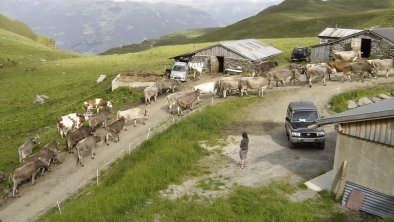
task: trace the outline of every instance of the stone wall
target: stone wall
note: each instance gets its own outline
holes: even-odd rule
[[[252,62],[251,64],[250,60],[242,59],[228,58],[224,58],[224,69],[239,69],[236,67],[241,67],[243,71],[244,70],[249,70],[253,69],[252,66]]]

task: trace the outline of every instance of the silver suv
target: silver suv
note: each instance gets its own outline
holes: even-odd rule
[[[325,133],[323,128],[308,129],[308,126],[315,124],[319,118],[319,114],[317,108],[313,102],[305,101],[299,102],[290,102],[288,106],[285,121],[285,125],[287,137],[291,144],[291,148],[295,148],[297,144],[307,143],[312,144],[317,144],[320,149],[324,149],[325,145]]]

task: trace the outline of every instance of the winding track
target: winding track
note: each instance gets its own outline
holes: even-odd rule
[[[119,143],[111,143],[110,147],[101,143],[99,144],[96,157],[93,161],[88,157],[84,158],[85,166],[83,167],[76,165],[76,160],[74,156],[67,153],[63,153],[63,163],[50,168],[52,172],[48,173],[43,177],[38,177],[36,185],[24,184],[19,191],[20,196],[7,202],[0,210],[0,219],[3,221],[19,221],[17,222],[31,221],[36,219],[52,207],[56,206],[57,202],[61,202],[96,177],[97,170],[101,169],[128,152],[129,148],[133,149],[141,142],[146,139],[147,132],[164,121],[172,118],[167,109],[165,97],[161,95],[156,103],[153,103],[147,107],[151,110],[151,116],[144,126],[139,124],[135,128],[131,125],[127,126],[128,131],[122,132]],[[368,80],[363,83],[359,82],[346,82],[342,84],[338,82],[329,82],[327,87],[315,83],[311,89],[304,84],[299,83],[297,86],[289,86],[285,88],[274,88],[265,92],[266,99],[256,106],[263,106],[267,104],[273,105],[271,111],[261,114],[258,109],[253,109],[256,111],[251,116],[265,115],[265,119],[271,119],[275,122],[283,122],[282,113],[278,114],[278,110],[286,109],[281,106],[296,99],[317,99],[317,105],[320,110],[325,110],[326,105],[329,100],[337,91],[338,85],[342,90],[346,90],[386,83],[394,84],[394,78],[385,79],[381,78],[378,79]],[[212,81],[212,79],[208,79],[205,74],[205,81]],[[323,111],[323,115],[328,115],[327,111]],[[188,85],[181,88],[190,87],[191,81]],[[211,102],[208,99],[204,102]],[[139,107],[146,107],[144,104]],[[216,99],[217,102],[222,99]]]

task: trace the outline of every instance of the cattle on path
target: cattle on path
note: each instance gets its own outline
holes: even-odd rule
[[[166,97],[168,105],[169,112],[170,110],[171,112],[172,107],[177,104],[177,100],[178,98],[187,94],[186,92],[176,92],[171,94]]]
[[[96,109],[97,113],[98,113],[100,109],[108,108],[112,113],[112,104],[110,101],[106,101],[106,100],[100,98],[96,98],[96,99],[83,102],[83,104],[82,108],[84,109],[85,113],[89,113],[91,110]]]
[[[67,136],[67,143],[66,143],[68,151],[71,152],[72,152],[73,147],[81,140],[92,134],[94,131],[95,133],[95,129],[89,126],[82,126],[81,128],[71,131]]]
[[[214,95],[216,93],[215,82],[206,82],[208,83],[204,83],[197,85],[193,86],[193,91],[199,90],[200,92],[200,94],[209,94]]]
[[[278,63],[275,61],[265,61],[258,64],[254,64],[254,68],[256,76],[257,75],[262,75],[263,73],[267,73],[273,68],[276,66],[278,66]]]
[[[175,88],[180,85],[180,81],[179,80],[175,80],[171,79],[169,80],[157,81],[156,84],[158,89],[161,94],[164,89],[165,91],[166,94],[171,90],[173,94],[175,92]]]
[[[220,80],[218,84],[219,84],[219,94],[222,95],[223,98],[227,98],[226,97],[228,91],[237,90],[239,89],[239,79],[226,79],[224,80]]]
[[[187,93],[187,94],[183,96],[178,98],[177,101],[178,106],[177,111],[178,111],[178,115],[183,115],[183,110],[190,108],[191,109],[193,105],[194,102],[199,99],[200,91],[198,90],[193,92]]]
[[[157,97],[159,90],[160,89],[156,86],[149,86],[145,88],[144,91],[145,104],[151,103],[151,101],[150,101],[153,96],[154,98],[155,103],[157,98]]]
[[[142,120],[144,125],[145,125],[145,119],[146,121],[149,117],[150,112],[149,111],[148,109],[136,108],[134,108],[123,111],[118,111],[117,116],[118,121],[122,117],[126,119],[126,121],[134,121],[134,128],[136,125],[137,120]]]
[[[202,75],[203,69],[202,67],[191,67],[191,71],[193,72],[193,77],[194,81],[200,80]]]
[[[31,139],[20,145],[18,149],[19,159],[20,163],[22,163],[22,160],[32,153],[33,147],[38,144],[40,144],[40,139],[38,135],[35,136],[35,137]]]
[[[347,77],[351,82],[351,73],[355,74],[359,74],[359,75],[363,83],[365,75],[370,76],[374,75],[373,68],[374,67],[370,64],[366,62],[353,62],[355,63],[351,63],[345,66],[343,73],[342,82],[343,82],[345,77]]]
[[[104,109],[98,113],[94,114],[91,116],[89,118],[88,122],[90,127],[95,128],[97,125],[102,124],[103,127],[106,127],[106,125],[108,117],[111,113],[112,112],[108,109]]]
[[[391,68],[392,69],[393,69],[394,63],[393,59],[386,59],[382,60],[378,59],[373,59],[375,60],[367,60],[367,62],[373,66],[374,70],[374,75],[377,75],[380,70],[386,71],[386,78],[388,78],[388,74]]]
[[[74,129],[77,129],[82,126],[83,122],[86,122],[84,121],[88,120],[88,116],[74,113],[72,113],[61,117],[57,119],[57,129],[62,138],[67,135],[68,132]]]
[[[91,158],[94,159],[95,152],[94,151],[96,148],[97,143],[101,141],[101,137],[99,136],[91,135],[86,138],[78,142],[76,146],[77,154],[77,165],[79,162],[81,166],[85,166],[84,165],[82,162],[82,158],[85,153],[88,152],[91,154]]]
[[[10,179],[12,180],[13,184],[13,197],[15,197],[15,193],[17,192],[17,188],[20,182],[21,182],[27,179],[31,178],[32,184],[36,183],[35,182],[35,177],[41,167],[48,167],[49,163],[40,158],[38,158],[38,159],[32,162],[30,162],[14,170],[10,175]]]
[[[109,145],[109,141],[110,139],[114,139],[114,142],[118,142],[120,138],[119,139],[119,134],[123,128],[126,132],[125,123],[126,119],[123,117],[119,117],[121,118],[117,120],[112,123],[106,128],[107,132],[106,133],[104,142],[108,145]]]
[[[41,152],[31,155],[27,157],[22,160],[22,165],[25,165],[31,162],[33,162],[37,160],[38,159],[42,159],[43,161],[48,163],[48,166],[42,167],[42,169],[41,173],[44,173],[44,169],[45,170],[49,171],[49,168],[48,168],[51,162],[58,161],[58,159],[57,159],[59,151],[53,147],[46,147],[48,148],[42,150]]]
[[[306,76],[308,80],[309,84],[309,87],[312,87],[312,81],[316,79],[317,78],[322,77],[323,79],[323,84],[326,85],[326,77],[330,78],[330,74],[332,74],[336,72],[335,69],[330,67],[326,64],[322,65],[316,65],[308,68],[306,72]]]
[[[303,65],[294,63],[290,63],[289,65],[289,69],[292,70],[297,69],[300,75],[301,74],[305,74],[306,72],[306,67]]]
[[[272,70],[267,74],[268,84],[269,88],[272,88],[271,81],[275,81],[276,83],[277,88],[278,86],[278,82],[281,82],[284,87],[286,83],[286,81],[289,81],[289,84],[291,84],[292,80],[295,85],[295,80],[298,80],[300,75],[297,69],[290,70],[288,69],[275,69],[277,70]]]
[[[241,77],[239,81],[239,87],[240,96],[243,96],[243,92],[245,92],[246,96],[247,94],[248,96],[247,89],[257,89],[258,91],[258,96],[259,96],[263,97],[263,93],[264,89],[268,86],[268,81],[266,78],[262,77]]]
[[[343,72],[345,68],[345,66],[351,63],[352,62],[348,61],[337,60],[335,61],[331,61],[327,62],[327,65],[331,67],[336,69],[336,72]]]

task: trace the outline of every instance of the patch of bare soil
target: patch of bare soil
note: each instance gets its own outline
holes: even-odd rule
[[[119,79],[119,81],[124,82],[153,82],[163,80],[164,77],[165,76],[154,73],[139,72],[131,71],[127,71],[129,72],[124,72],[120,74]]]

